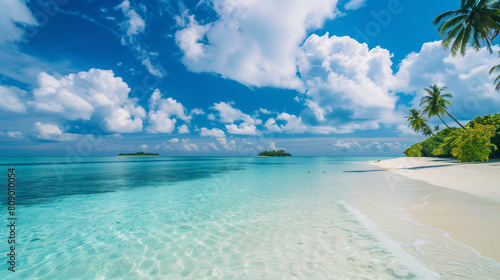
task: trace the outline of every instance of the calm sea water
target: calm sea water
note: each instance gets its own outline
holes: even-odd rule
[[[52,158],[0,158],[1,173],[6,175],[8,167],[15,167],[17,176],[16,243],[16,273],[9,272],[7,262],[8,245],[6,237],[0,240],[3,259],[0,272],[0,279],[440,279],[499,279],[500,264],[449,238],[444,233],[412,221],[403,209],[422,203],[424,197],[437,189],[371,167],[363,162],[374,158],[310,157],[275,158],[235,157],[199,157],[117,158],[108,157],[71,159]],[[7,194],[0,201],[2,221],[7,222]],[[7,228],[3,227],[2,236],[8,236]]]

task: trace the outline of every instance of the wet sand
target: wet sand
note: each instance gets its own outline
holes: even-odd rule
[[[474,249],[484,256],[500,262],[500,238],[498,234],[500,230],[500,161],[477,163],[459,163],[455,160],[430,158],[397,158],[378,162],[371,162],[376,169],[380,169],[413,179],[420,180],[432,185],[441,187],[440,190],[425,197],[421,204],[405,209],[409,214],[411,218],[420,223],[440,230],[447,233],[450,237]]]

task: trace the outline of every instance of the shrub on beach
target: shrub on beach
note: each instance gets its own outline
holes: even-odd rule
[[[455,132],[451,136],[446,139],[441,148],[441,153],[451,148],[452,154],[455,157],[461,162],[466,161],[487,161],[491,152],[497,149],[496,145],[492,144],[491,141],[492,136],[495,135],[495,127],[492,125],[485,125],[477,124],[472,128]]]
[[[441,139],[445,139],[451,135],[454,131],[459,130],[461,130],[458,128],[453,127],[449,128],[446,128],[436,133],[436,137],[431,137],[421,142],[422,146],[422,156],[429,157],[433,156],[452,157],[451,150],[441,154],[434,154],[434,152],[438,149],[439,149],[443,142],[438,141]]]
[[[404,151],[404,153],[406,156],[407,157],[421,157],[422,144],[420,143],[416,143]]]
[[[482,117],[477,117],[471,121],[466,125],[469,128],[474,128],[478,125],[491,125],[495,127],[495,132],[491,139],[491,143],[497,146],[498,147],[500,147],[500,113],[497,113],[492,116],[488,114]],[[490,156],[490,158],[500,158],[500,149],[496,149],[498,150],[492,152]]]

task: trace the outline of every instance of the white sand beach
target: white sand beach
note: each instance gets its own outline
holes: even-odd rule
[[[500,161],[495,161],[472,163],[460,163],[455,159],[428,158],[424,157],[418,158],[408,158],[404,157],[374,162],[370,162],[378,169],[386,169],[390,172],[409,178],[426,182],[432,185],[448,189],[449,191],[439,191],[426,197],[421,205],[406,209],[412,219],[418,222],[446,232],[452,238],[475,249],[484,256],[492,258],[500,263],[500,239],[497,234],[500,230]]]

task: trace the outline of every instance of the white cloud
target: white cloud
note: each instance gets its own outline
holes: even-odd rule
[[[144,144],[142,145],[141,145],[137,148],[144,151],[145,150],[148,148],[148,145]]]
[[[199,108],[195,108],[191,110],[191,115],[201,115],[205,114],[204,110]]]
[[[280,133],[284,132],[291,133],[304,133],[308,131],[308,127],[303,123],[301,117],[297,117],[297,116],[286,113],[281,113],[276,119],[272,118],[268,119],[264,125],[268,130],[270,132],[275,132]],[[284,124],[277,124],[276,120],[277,121],[282,121]]]
[[[139,35],[145,32],[146,26],[146,22],[136,10],[131,7],[131,3],[127,0],[124,0],[123,2],[115,7],[115,10],[119,10],[122,12],[124,20],[118,24],[125,34],[121,38],[121,44],[125,46],[130,46],[133,51],[137,52],[137,58],[148,71],[151,74],[160,78],[164,77],[166,73],[159,62],[154,62],[158,55],[157,53],[148,51],[145,44],[140,42],[140,38]],[[146,9],[144,5],[138,3],[139,8],[145,13]]]
[[[350,151],[358,149],[362,148],[361,147],[358,142],[354,141],[337,141],[333,146],[338,150],[346,151]]]
[[[193,143],[189,143],[189,139],[188,138],[186,139],[181,139],[183,140],[179,143],[181,144],[180,146],[181,150],[188,151],[199,151],[200,149],[198,145]]]
[[[18,88],[14,87],[4,86],[0,85],[0,109],[11,112],[22,113],[26,113],[26,104],[22,101],[20,97],[24,97],[26,94],[26,92]]]
[[[387,50],[377,47],[370,50],[366,44],[361,44],[350,37],[330,37],[328,33],[323,36],[311,35],[302,46],[298,55],[298,68],[302,76],[307,92],[298,99],[308,108],[301,113],[302,121],[308,125],[312,133],[342,133],[351,132],[357,129],[377,129],[380,122],[387,123],[394,122],[393,113],[397,99],[393,89],[396,83],[391,67],[392,63],[391,59],[392,55]]]
[[[133,42],[133,36],[138,34],[144,32],[145,26],[145,21],[141,17],[135,10],[130,7],[130,1],[126,0],[114,8],[118,10],[121,10],[126,20],[121,24],[122,28],[126,31],[126,36],[122,37],[122,44],[131,43]]]
[[[312,0],[308,1],[294,0],[287,1],[269,0],[237,1],[227,0],[215,0],[207,4],[218,14],[217,21],[201,24],[195,20],[194,16],[186,16],[178,22],[184,22],[184,27],[175,34],[177,44],[183,53],[182,62],[193,72],[215,72],[246,85],[259,87],[270,86],[298,89],[302,88],[302,84],[296,75],[295,56],[299,46],[305,38],[308,31],[321,27],[326,20],[335,17],[337,0]]]
[[[215,115],[211,113],[210,112],[207,116],[207,119],[213,121],[217,120],[216,119]]]
[[[82,71],[77,74],[71,74],[64,76],[59,79],[44,72],[40,73],[38,77],[38,81],[39,87],[34,90],[34,100],[27,103],[38,111],[55,114],[65,119],[72,120],[82,120],[87,121],[94,117],[99,121],[103,122],[104,128],[110,132],[115,132],[122,133],[142,131],[143,123],[142,119],[146,117],[145,110],[137,104],[137,99],[128,97],[130,89],[126,83],[119,77],[115,77],[113,71],[109,70],[91,69],[87,72]]]
[[[200,136],[207,137],[217,137],[221,138],[225,137],[225,133],[222,130],[215,128],[210,129],[210,130],[205,127],[203,127],[200,132]]]
[[[263,108],[259,108],[259,112],[263,114],[272,114],[272,112],[268,110]]]
[[[40,122],[36,122],[34,126],[35,136],[38,140],[54,141],[72,141],[76,140],[82,136],[80,135],[67,133],[54,124],[43,124]]]
[[[276,146],[276,142],[271,142],[268,147],[269,149],[274,150],[284,150],[284,148],[279,148]]]
[[[178,128],[178,132],[181,134],[185,134],[190,133],[190,131],[187,125],[184,124],[184,125],[179,126]]]
[[[365,5],[366,0],[352,0],[345,4],[344,8],[347,10],[355,10],[360,8]]]
[[[365,146],[371,151],[374,152],[401,152],[403,151],[405,146],[398,142],[386,142],[382,144],[377,141],[375,141],[370,144]]]
[[[220,122],[232,124],[237,121],[243,121],[243,125],[257,125],[263,122],[259,119],[255,119],[249,115],[244,113],[238,109],[232,107],[232,103],[221,102],[219,103],[215,103],[211,109],[218,111],[218,115],[220,118]]]
[[[444,93],[451,93],[453,97],[448,111],[456,118],[463,120],[471,119],[478,115],[483,115],[497,112],[500,107],[500,94],[495,90],[493,81],[497,75],[488,75],[490,68],[500,63],[497,54],[500,49],[497,45],[493,47],[494,54],[490,54],[487,49],[483,48],[476,52],[470,49],[463,58],[460,54],[453,58],[448,50],[443,49],[440,41],[424,43],[419,53],[411,53],[401,62],[399,71],[396,76],[398,81],[398,90],[410,94],[416,94],[412,103],[414,107],[418,107],[420,99],[425,94],[423,89],[435,84],[449,87]],[[453,123],[448,117],[445,121]]]
[[[21,139],[25,137],[24,136],[20,131],[9,131],[6,133],[9,138],[17,139]]]
[[[236,148],[236,144],[235,140],[232,140],[228,142],[226,138],[224,136],[223,138],[221,137],[222,138],[217,138],[217,140],[219,143],[224,149],[229,151],[237,149]]]
[[[170,143],[178,143],[179,141],[179,139],[177,138],[172,138],[174,139],[170,139],[169,142]]]
[[[234,124],[228,124],[230,125],[225,125],[226,128],[228,133],[230,134],[247,135],[258,135],[259,133],[257,130],[255,125],[242,125],[238,126]]]
[[[24,40],[24,27],[29,26],[33,26],[38,25],[34,17],[29,9],[26,4],[26,1],[16,0],[5,0],[0,2],[0,44],[4,44],[8,42],[18,42]]]
[[[220,150],[216,145],[214,142],[211,142],[207,144],[206,148],[204,148],[205,151],[212,150],[216,151],[220,151]]]
[[[145,129],[150,133],[172,133],[175,129],[175,125],[177,121],[174,117],[177,117],[181,119],[186,122],[190,121],[191,117],[187,115],[185,107],[174,99],[170,98],[163,98],[160,92],[157,88],[153,93],[149,101],[149,111],[148,115],[149,119],[149,126]]]

